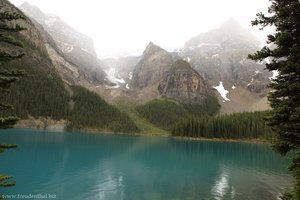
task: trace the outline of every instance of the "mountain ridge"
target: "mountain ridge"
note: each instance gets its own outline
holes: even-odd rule
[[[75,83],[87,84],[86,87],[94,86],[105,83],[110,84],[106,78],[107,76],[103,69],[104,65],[96,56],[92,39],[80,33],[68,25],[55,15],[44,14],[39,8],[26,2],[20,6],[20,9],[32,19],[40,31],[45,36],[44,41],[47,45],[50,56],[56,64],[56,66],[65,65],[60,71],[64,78],[66,78],[70,83],[71,79]],[[48,22],[52,20],[52,24]],[[82,78],[78,79],[80,75]]]
[[[76,39],[65,36],[62,30],[60,36],[59,30],[65,28],[72,32],[72,28],[55,16],[45,14],[35,8],[30,11],[30,4],[26,4],[22,6],[32,15],[28,31],[22,33],[26,41],[31,43],[30,62],[44,62],[43,58],[47,60],[45,66],[57,79],[63,92],[68,92],[67,96],[74,92],[71,88],[75,86],[82,86],[106,99],[110,103],[117,106],[123,104],[135,107],[124,109],[127,113],[129,109],[132,117],[141,121],[141,126],[145,122],[139,119],[150,119],[146,112],[152,113],[159,116],[160,112],[172,113],[173,108],[179,112],[183,109],[187,116],[198,116],[198,114],[215,114],[221,105],[220,113],[225,113],[268,109],[266,98],[268,91],[267,86],[270,82],[270,73],[264,71],[264,63],[256,63],[246,59],[247,55],[257,49],[257,43],[250,33],[245,33],[244,29],[235,21],[231,19],[217,29],[203,33],[187,41],[185,46],[181,51],[169,52],[152,42],[147,45],[142,55],[138,57],[123,58],[118,60],[107,60],[103,62],[97,58],[92,47],[88,50],[76,43]],[[62,101],[73,104],[77,100],[70,97]],[[134,108],[139,106],[143,111],[138,113]],[[170,123],[166,119],[169,115],[164,115],[164,121]],[[205,112],[205,106],[209,107],[209,112]],[[103,70],[112,71],[109,75]],[[37,52],[35,48],[39,49],[38,55],[33,54]],[[33,19],[35,11],[37,20]],[[76,123],[73,127],[80,128]],[[84,124],[90,123],[78,120]],[[59,75],[63,81],[58,80]],[[177,119],[182,119],[179,114]],[[225,92],[225,100],[222,92]]]

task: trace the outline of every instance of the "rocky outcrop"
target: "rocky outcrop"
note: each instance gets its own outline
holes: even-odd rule
[[[265,95],[268,91],[268,89],[267,85],[270,81],[264,74],[258,71],[256,71],[254,75],[253,74],[250,83],[248,83],[246,88],[251,92],[256,94],[262,97],[267,96]]]
[[[53,46],[47,43],[48,44],[45,44],[50,57],[53,64],[56,69],[59,73],[61,77],[71,85],[77,83],[79,78],[80,78],[80,73],[77,67],[68,62],[62,55],[57,52]]]
[[[144,87],[151,86],[159,82],[165,74],[167,72],[171,69],[172,64],[174,63],[175,59],[170,53],[150,42],[143,53],[141,60],[138,63],[135,67],[133,74],[132,80],[130,85],[134,88],[139,89],[146,88]]]
[[[54,120],[50,118],[46,118],[42,117],[37,118],[37,119],[29,115],[27,119],[23,119],[17,122],[17,124],[13,127],[18,128],[28,128],[41,129],[53,131],[64,131],[67,123],[66,120]]]
[[[212,91],[207,83],[203,79],[199,74],[199,73],[192,69],[189,63],[183,60],[177,60],[172,66],[170,71],[167,72],[164,77],[160,83],[158,87],[160,94],[176,99],[182,102],[189,103],[196,103],[201,104],[208,94],[212,95]]]

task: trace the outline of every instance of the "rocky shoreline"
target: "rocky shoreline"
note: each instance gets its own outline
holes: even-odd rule
[[[40,129],[54,131],[64,131],[66,126],[66,120],[54,120],[50,118],[46,118],[42,117],[37,118],[37,119],[31,116],[30,115],[27,119],[23,119],[18,121],[18,123],[13,127],[18,128],[25,128]]]

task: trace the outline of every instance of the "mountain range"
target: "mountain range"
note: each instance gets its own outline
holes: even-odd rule
[[[167,51],[150,41],[142,55],[116,58],[110,58],[101,60],[97,58],[92,39],[72,28],[57,16],[43,13],[38,7],[25,3],[21,5],[19,9],[15,7],[6,0],[1,0],[1,5],[7,10],[22,13],[29,17],[25,22],[18,19],[17,23],[28,28],[18,36],[26,45],[27,55],[22,62],[30,65],[33,72],[37,70],[44,74],[52,74],[60,84],[53,92],[60,90],[65,94],[66,98],[62,100],[66,111],[64,115],[54,117],[58,120],[63,119],[66,127],[71,118],[81,125],[72,123],[72,127],[78,129],[88,129],[115,130],[112,125],[95,125],[89,122],[79,123],[78,116],[70,118],[68,113],[75,113],[74,108],[79,109],[74,93],[85,94],[82,90],[92,91],[97,94],[99,99],[103,98],[106,102],[100,105],[113,106],[109,111],[117,114],[111,114],[112,118],[120,114],[129,120],[136,121],[137,127],[134,122],[124,125],[118,116],[118,127],[129,126],[134,128],[118,128],[119,131],[141,130],[143,125],[156,126],[164,130],[164,126],[153,123],[145,112],[151,113],[156,105],[163,106],[160,112],[170,109],[164,105],[175,103],[168,114],[172,116],[174,110],[183,109],[186,116],[206,113],[205,107],[210,107],[208,114],[263,110],[269,109],[266,96],[269,91],[267,85],[271,82],[273,74],[265,70],[265,61],[258,63],[247,59],[247,55],[260,49],[258,40],[249,31],[242,28],[234,19],[230,19],[217,29],[202,33],[188,40],[182,48],[172,52]],[[25,119],[31,116],[35,118],[43,117],[54,118],[46,112],[42,114],[29,112],[21,117]],[[93,95],[88,95],[91,98],[85,101],[95,100]],[[193,109],[200,113],[193,113]],[[79,87],[83,90],[74,88]]]
[[[150,42],[141,56],[137,57],[130,57],[131,63],[123,62],[128,58],[111,59],[102,61],[105,63],[118,63],[118,65],[111,65],[115,70],[118,77],[125,80],[124,83],[128,91],[129,87],[136,101],[141,102],[146,102],[161,95],[158,89],[159,81],[161,81],[168,72],[175,61],[179,59],[184,60],[201,76],[208,87],[213,90],[218,99],[221,106],[220,113],[228,113],[248,111],[264,110],[269,109],[266,95],[269,91],[267,86],[271,81],[274,73],[265,70],[265,64],[268,60],[258,63],[247,59],[248,54],[256,51],[260,48],[258,40],[247,30],[242,28],[234,19],[230,19],[217,29],[206,32],[194,37],[187,41],[182,49],[178,49],[174,52],[169,52]],[[125,90],[121,86],[119,90]],[[128,77],[132,77],[129,81]]]

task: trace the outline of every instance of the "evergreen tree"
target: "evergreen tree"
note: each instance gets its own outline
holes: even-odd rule
[[[262,29],[267,26],[274,26],[276,29],[275,33],[268,36],[267,43],[272,44],[272,48],[268,47],[264,47],[259,51],[252,55],[248,55],[250,59],[261,61],[266,58],[270,58],[271,62],[265,65],[270,71],[277,70],[279,73],[278,77],[270,84],[271,91],[268,97],[270,104],[273,109],[271,113],[266,119],[267,123],[272,127],[276,134],[276,139],[273,144],[275,150],[284,155],[289,152],[293,152],[293,160],[290,169],[293,173],[296,180],[294,193],[285,196],[285,199],[300,199],[300,0],[271,0],[271,4],[268,10],[268,15],[259,12],[256,19],[252,21],[252,25],[260,25]]]
[[[14,20],[24,19],[24,17],[16,13],[6,11],[2,11],[2,9],[0,6],[0,67],[0,94],[3,95],[7,94],[12,83],[18,80],[24,73],[23,71],[19,70],[10,69],[4,66],[5,63],[13,60],[18,59],[24,56],[24,53],[18,50],[16,51],[20,53],[13,53],[16,52],[15,48],[21,48],[23,47],[22,43],[15,39],[15,38],[9,35],[13,32],[18,32],[25,29],[17,25],[14,26],[7,23]],[[13,108],[12,106],[4,102],[0,102],[0,128],[3,129],[10,128],[17,122],[18,118],[13,116],[4,116],[3,112]],[[9,180],[13,177],[4,175],[0,175],[0,186],[5,187],[11,186],[15,185],[15,182]],[[18,147],[17,145],[9,144],[0,144],[0,153],[2,153],[5,149]]]

